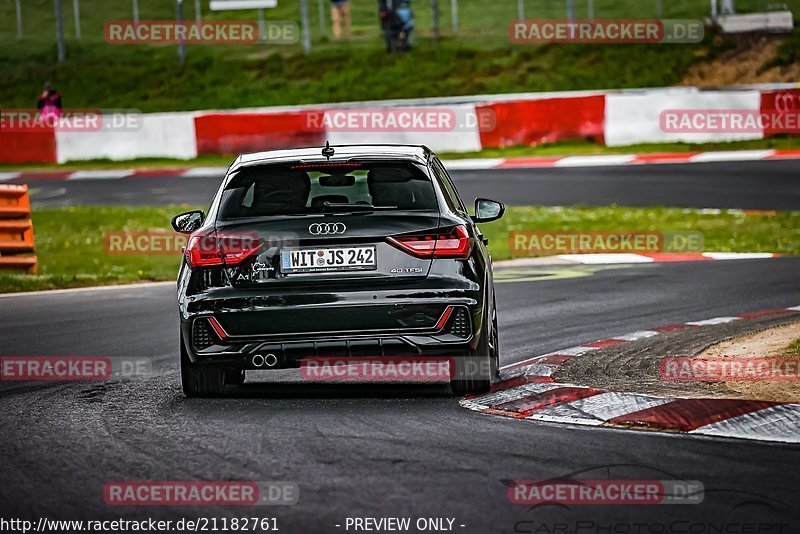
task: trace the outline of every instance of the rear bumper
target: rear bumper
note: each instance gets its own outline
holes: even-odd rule
[[[463,304],[445,305],[440,317],[432,327],[340,332],[293,332],[229,336],[224,328],[219,328],[225,319],[225,314],[203,314],[181,322],[181,332],[190,358],[193,362],[224,363],[247,369],[261,368],[251,362],[254,355],[274,355],[278,363],[274,368],[289,368],[298,367],[301,361],[308,358],[325,357],[393,357],[435,355],[455,357],[465,355],[475,348],[477,325],[480,320],[480,310]],[[340,309],[340,313],[347,313],[346,309]]]
[[[435,261],[427,278],[383,283],[285,285],[243,290],[228,286],[197,288],[187,291],[189,277],[180,278],[178,296],[182,335],[190,360],[195,363],[222,363],[250,369],[253,355],[273,354],[279,359],[281,368],[298,366],[301,360],[309,357],[406,356],[462,356],[476,350],[485,312],[485,271],[474,262]]]
[[[277,306],[253,307],[252,302],[237,310],[229,300],[215,302],[214,311],[202,310],[181,316],[181,332],[190,360],[195,363],[221,363],[249,369],[260,368],[252,363],[253,356],[273,354],[279,363],[272,368],[294,368],[304,359],[317,357],[450,356],[456,357],[468,354],[475,349],[483,315],[483,301],[462,296],[457,298],[419,299],[388,302],[370,298],[375,304],[363,302],[346,302],[333,305]]]

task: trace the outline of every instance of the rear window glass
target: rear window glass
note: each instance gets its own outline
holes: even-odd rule
[[[240,218],[295,214],[323,213],[325,203],[340,204],[369,205],[400,210],[437,210],[436,198],[431,181],[418,167],[409,163],[358,163],[360,164],[299,165],[289,166],[269,165],[246,167],[237,172],[223,191],[218,219],[225,220]]]

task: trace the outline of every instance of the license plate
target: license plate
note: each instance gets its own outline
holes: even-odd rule
[[[286,273],[337,271],[362,270],[373,270],[377,268],[376,253],[376,246],[359,246],[355,247],[316,248],[286,249],[281,250],[281,272]]]

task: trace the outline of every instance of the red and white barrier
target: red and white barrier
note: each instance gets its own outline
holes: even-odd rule
[[[68,161],[97,159],[126,160],[138,158],[157,157],[181,159],[192,159],[198,156],[196,139],[194,113],[158,113],[137,115],[131,122],[136,128],[116,128],[106,123],[108,118],[104,117],[104,128],[96,131],[67,131],[55,133],[57,161],[63,163]]]
[[[610,146],[624,146],[642,143],[658,143],[675,142],[696,143],[736,141],[759,139],[763,137],[763,133],[719,132],[712,133],[676,132],[667,132],[662,128],[661,113],[671,110],[696,110],[700,113],[711,110],[735,110],[759,112],[761,104],[760,91],[709,91],[705,92],[665,91],[650,91],[639,94],[610,94],[605,96],[605,145]]]
[[[444,106],[420,106],[391,108],[387,107],[353,107],[332,109],[325,111],[321,121],[324,126],[322,136],[333,144],[365,144],[376,143],[399,144],[423,144],[439,152],[463,152],[480,151],[482,147],[480,116],[474,104],[455,104]],[[350,128],[345,125],[344,119],[363,113],[367,113],[385,124],[394,115],[390,112],[394,109],[396,115],[408,114],[410,127],[406,130],[386,126],[371,130]],[[434,119],[430,128],[414,126],[413,120],[415,116],[421,119]]]
[[[477,106],[478,110],[489,111],[495,116],[495,128],[480,132],[481,148],[490,148],[520,145],[535,145],[573,139],[588,139],[602,144],[604,135],[604,122],[605,96],[601,94],[593,96],[582,96],[490,103]]]
[[[28,132],[9,132],[0,128],[0,163],[26,163],[30,162],[43,163],[57,163],[55,132],[51,129],[46,129]]]
[[[196,134],[196,150],[199,155],[216,154],[234,154],[264,150],[309,146],[324,144],[325,138],[323,131],[312,131],[306,126],[309,122],[309,115],[318,113],[314,110],[291,112],[199,112],[194,119]]]
[[[188,159],[207,154],[233,154],[271,149],[321,145],[327,140],[334,144],[359,143],[397,143],[424,144],[438,152],[466,152],[517,145],[534,145],[572,139],[584,139],[611,146],[624,146],[642,143],[683,142],[696,143],[758,139],[781,132],[772,126],[754,130],[719,132],[665,131],[661,119],[662,112],[670,110],[737,110],[743,114],[776,113],[797,117],[800,113],[800,87],[765,85],[720,91],[702,91],[693,87],[631,90],[481,96],[252,109],[245,110],[142,114],[139,129],[104,129],[100,131],[55,132],[50,131],[24,132],[0,131],[0,163],[59,162],[105,158],[119,160],[149,157]],[[451,129],[399,128],[342,128],[329,118],[346,113],[393,114],[407,109],[450,114],[457,120]]]

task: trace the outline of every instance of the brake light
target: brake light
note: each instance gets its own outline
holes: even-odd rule
[[[466,227],[461,225],[428,233],[395,236],[388,238],[389,242],[402,250],[421,258],[449,258],[464,259],[469,258],[473,244],[473,239],[469,237]]]
[[[189,238],[186,249],[186,254],[189,265],[193,268],[201,267],[237,265],[256,252],[261,248],[261,242],[256,234],[220,235],[215,232],[205,235],[193,235]]]
[[[315,169],[338,168],[344,167],[349,168],[353,168],[360,167],[362,163],[340,162],[327,162],[329,163],[300,164],[291,166],[291,169],[310,169],[315,170]]]

